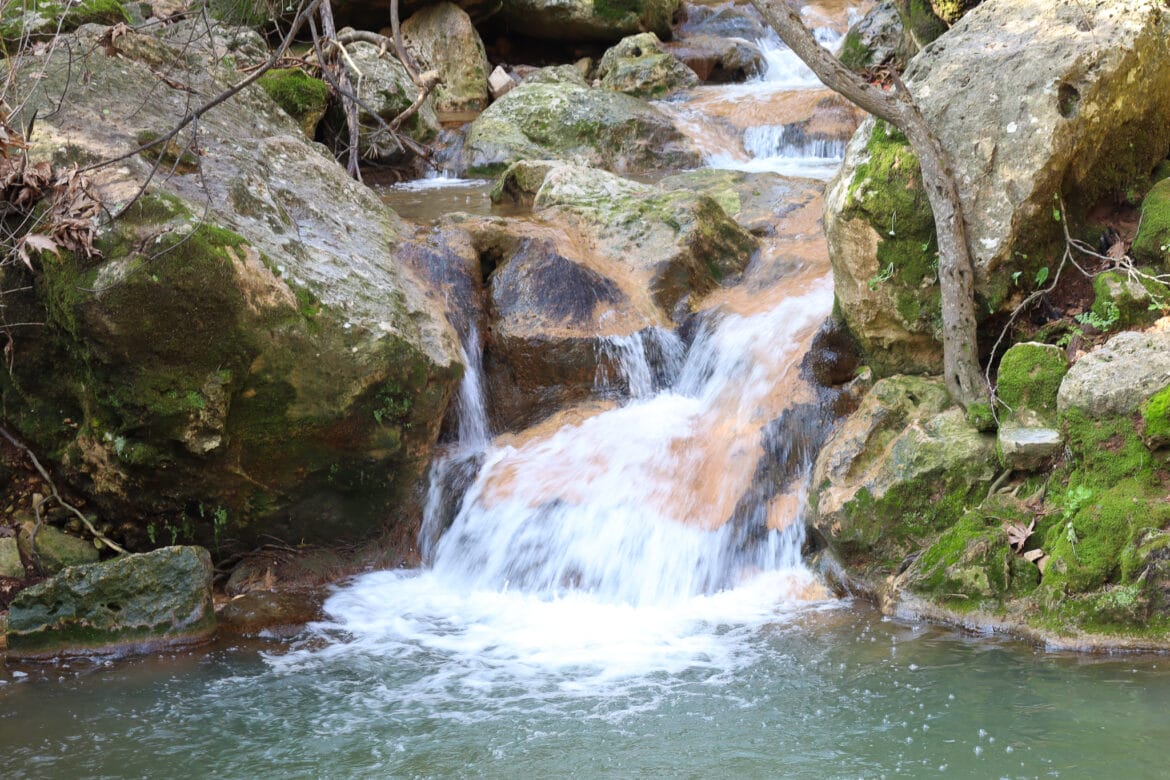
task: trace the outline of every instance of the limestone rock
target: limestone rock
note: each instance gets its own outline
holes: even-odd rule
[[[641,32],[653,32],[665,39],[671,36],[671,20],[681,0],[625,0],[618,2],[611,0],[504,0],[501,17],[512,32],[533,37],[567,41],[591,40],[595,41],[614,42],[625,36]]]
[[[465,11],[453,3],[445,1],[419,10],[402,23],[401,30],[404,41],[420,70],[438,70],[443,80],[433,91],[434,107],[438,113],[480,111],[488,106],[488,77],[489,65],[483,43]]]
[[[858,408],[832,435],[819,454],[813,476],[814,529],[844,556],[876,556],[885,561],[896,561],[917,547],[927,535],[954,524],[994,475],[996,464],[994,436],[982,434],[969,426],[961,409],[950,406],[950,397],[940,381],[902,375],[877,382]]]
[[[33,523],[26,523],[21,529],[19,539],[20,545],[24,548],[26,556],[37,560],[42,570],[48,574],[55,574],[71,566],[98,562],[99,552],[92,542],[67,534],[52,526],[42,524],[33,537],[32,533]]]
[[[25,569],[21,559],[17,539],[12,537],[0,538],[0,577],[23,578],[25,574]]]
[[[628,270],[642,280],[653,299],[665,312],[674,313],[680,304],[692,303],[715,287],[725,277],[742,271],[759,245],[755,238],[738,226],[713,199],[687,192],[668,192],[594,169],[566,164],[549,170],[534,198],[535,210],[544,216],[565,218],[591,235],[605,254],[623,260]]]
[[[1170,16],[1157,0],[1109,0],[1088,8],[1073,0],[987,0],[916,57],[905,77],[927,120],[951,155],[972,247],[981,312],[1008,310],[1014,305],[1012,273],[1033,279],[1040,263],[1035,248],[1064,239],[1053,216],[1054,197],[1061,193],[1073,213],[1142,181],[1170,149],[1170,130],[1160,118],[1170,114]],[[869,120],[860,127],[826,196],[826,229],[840,310],[879,374],[901,371],[928,371],[940,366],[941,349],[936,338],[939,306],[934,264],[933,218],[921,188],[917,163],[904,139]]]
[[[514,88],[518,82],[504,70],[502,66],[497,65],[490,75],[488,81],[491,99],[498,100]]]
[[[1138,410],[1143,401],[1170,384],[1170,332],[1122,332],[1077,361],[1061,382],[1058,395],[1058,408],[1061,414],[1077,409],[1089,417],[1098,419],[1131,414]]]
[[[874,6],[848,31],[841,47],[840,59],[843,64],[852,69],[858,69],[886,64],[894,60],[902,49],[903,31],[902,20],[892,0],[887,0]]]
[[[510,164],[522,159],[573,159],[620,173],[656,169],[697,167],[701,161],[701,154],[664,113],[637,98],[610,90],[594,89],[567,83],[548,84],[526,83],[511,91],[484,111],[469,127],[463,152],[463,167],[467,172],[478,175],[498,173]]]
[[[640,97],[657,98],[678,90],[694,86],[699,83],[699,78],[693,71],[664,49],[657,35],[653,33],[643,33],[622,39],[619,43],[605,52],[597,68],[600,86]]]
[[[1062,451],[1064,443],[1063,435],[1056,429],[1038,426],[1024,426],[1009,422],[1005,422],[998,427],[997,441],[1002,460],[1005,466],[1012,469],[1031,470],[1037,469]]]
[[[404,152],[390,135],[382,130],[374,115],[386,122],[390,122],[411,105],[418,96],[419,89],[412,81],[405,67],[391,56],[380,57],[378,47],[364,42],[356,42],[346,47],[350,58],[344,61],[351,80],[363,105],[359,105],[358,118],[360,127],[359,142],[362,158],[391,162],[403,159]],[[402,131],[418,142],[427,142],[436,137],[439,131],[439,124],[435,109],[435,93],[423,102],[418,111],[402,125]],[[330,121],[342,133],[343,120],[335,119]]]
[[[48,580],[21,591],[11,603],[7,630],[8,652],[12,657],[39,657],[110,652],[146,651],[169,645],[197,642],[209,638],[216,628],[211,593],[212,564],[207,550],[196,547],[170,547],[139,555],[126,555],[105,562],[73,567]]]
[[[705,35],[727,38],[737,38],[748,41],[757,41],[767,36],[768,27],[754,8],[749,5],[730,2],[714,4],[683,3],[681,17],[675,31],[678,36],[684,38]]]
[[[147,544],[147,524],[165,512],[209,542],[218,535],[246,541],[262,534],[332,543],[376,534],[390,517],[407,515],[448,401],[459,379],[458,345],[439,305],[428,298],[418,278],[397,258],[406,228],[372,191],[357,183],[258,88],[243,91],[200,119],[198,172],[161,177],[98,242],[103,258],[66,257],[45,267],[36,292],[5,303],[51,325],[26,341],[16,381],[0,387],[10,423],[26,435],[56,468],[99,509],[137,526],[141,545]],[[90,162],[123,154],[171,127],[191,96],[158,80],[159,63],[183,57],[183,81],[204,94],[216,94],[239,77],[230,63],[217,66],[200,34],[204,22],[191,20],[148,33],[119,35],[116,56],[98,43],[102,28],[82,28],[72,55],[63,47],[27,58],[27,67],[44,77],[17,79],[22,110],[39,113],[31,153],[34,160]],[[156,159],[139,155],[91,174],[110,209],[118,209],[147,181]],[[102,103],[102,95],[139,106],[130,114]],[[231,37],[215,38],[216,49],[230,51]],[[82,423],[76,428],[60,425],[66,416]],[[89,75],[85,84],[74,77],[79,66]]]
[[[663,50],[671,54],[688,67],[704,82],[718,84],[742,82],[763,74],[767,66],[762,52],[757,45],[738,38],[727,38],[708,35],[696,35],[662,45]]]

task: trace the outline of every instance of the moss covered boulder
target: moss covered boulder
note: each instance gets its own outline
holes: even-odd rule
[[[214,633],[216,622],[211,593],[212,564],[208,552],[200,547],[166,547],[150,553],[124,556],[104,562],[72,567],[46,581],[21,591],[11,603],[7,631],[8,655],[15,657],[40,657],[102,653],[151,651],[163,647],[205,641]]]
[[[39,40],[50,38],[60,32],[69,32],[84,24],[104,24],[109,25],[132,22],[123,4],[118,0],[82,0],[78,2],[62,2],[58,0],[26,0],[6,3],[0,11],[0,35],[6,46],[17,45],[22,39]]]
[[[1131,248],[1131,255],[1139,262],[1145,263],[1164,269],[1170,259],[1170,178],[1163,178],[1150,190],[1142,201],[1140,226]]]
[[[405,242],[404,225],[370,190],[351,180],[321,146],[312,145],[262,88],[242,91],[200,119],[198,149],[181,149],[193,166],[155,177],[145,196],[127,202],[150,177],[156,160],[141,153],[95,173],[95,184],[112,212],[128,205],[123,216],[99,232],[100,257],[66,256],[46,262],[17,307],[49,324],[24,342],[21,366],[0,381],[9,420],[96,509],[120,520],[119,537],[140,548],[174,540],[248,544],[267,534],[298,541],[336,542],[373,535],[393,520],[410,519],[417,505],[417,486],[460,371],[457,342],[439,307],[397,256]],[[182,23],[154,35],[130,32],[118,37],[117,53],[96,42],[103,30],[83,28],[76,42],[85,59],[56,50],[29,59],[27,65],[44,78],[19,80],[23,110],[40,112],[31,151],[34,160],[87,162],[123,154],[170,128],[187,95],[158,80],[159,63],[173,61],[201,93],[216,94],[237,77],[233,67],[203,58],[196,44],[202,24]],[[100,94],[140,106],[131,116],[101,103]],[[85,85],[72,76],[80,66],[90,75]]]
[[[903,48],[903,23],[893,0],[887,0],[874,6],[849,29],[842,43],[839,58],[846,67],[857,70],[868,67],[874,67],[892,62],[898,57],[899,63],[904,66],[909,54]]]
[[[1113,198],[1145,185],[1151,169],[1170,152],[1170,127],[1160,118],[1170,114],[1170,18],[1157,0],[1109,0],[1087,9],[1073,0],[987,0],[914,59],[905,77],[927,120],[949,153],[957,176],[976,275],[977,312],[982,316],[1011,309],[1059,259],[1064,235],[1053,213],[1059,195],[1074,219],[1103,198]],[[841,312],[879,375],[935,370],[940,366],[939,303],[932,215],[922,192],[917,162],[904,139],[880,123],[868,121],[860,127],[826,196],[826,229]]]
[[[961,409],[951,406],[951,399],[940,381],[918,377],[900,376],[879,381],[864,398],[859,409],[832,434],[818,456],[813,477],[813,528],[846,560],[864,569],[891,573],[902,560],[938,532],[951,526],[983,498],[996,467],[995,438],[969,426]]]
[[[1057,411],[1057,399],[1062,380],[1068,371],[1068,361],[1062,349],[1052,345],[1029,342],[1014,345],[1005,352],[998,368],[996,391],[1007,412],[1014,415],[1022,415],[1028,411],[1054,423]]]
[[[385,132],[379,120],[388,124],[413,104],[419,93],[404,65],[390,54],[380,55],[378,46],[363,42],[356,42],[346,47],[349,55],[345,62],[350,80],[355,86],[360,101],[358,111],[359,131],[359,144],[362,158],[395,163],[405,158],[405,151],[390,133]],[[434,139],[439,131],[439,123],[435,109],[435,97],[432,93],[425,99],[416,112],[401,125],[401,131],[417,142],[425,143]],[[344,117],[339,114],[330,116],[329,125],[341,138],[346,133]]]
[[[525,83],[510,91],[481,114],[468,129],[462,159],[463,167],[468,173],[495,175],[517,160],[572,159],[620,173],[664,169],[697,167],[701,162],[701,154],[664,113],[638,98],[608,89],[595,89],[571,83]]]
[[[483,44],[466,11],[452,2],[441,2],[422,9],[412,15],[401,24],[403,40],[421,70],[437,70],[443,80],[433,91],[434,108],[437,113],[456,114],[479,111],[487,107],[489,100],[488,83],[489,65]]]
[[[500,15],[513,33],[534,37],[572,42],[583,40],[615,42],[625,36],[641,32],[652,32],[664,39],[670,38],[672,17],[680,4],[680,0],[504,0]]]
[[[597,67],[597,75],[600,80],[600,86],[639,97],[656,98],[681,89],[695,86],[700,82],[696,73],[663,48],[658,36],[653,33],[644,33],[627,37],[605,52]]]
[[[312,78],[298,68],[291,69],[273,69],[264,74],[257,82],[289,116],[295,120],[310,141],[315,137],[317,125],[325,115],[329,96],[327,84],[320,79]]]
[[[52,526],[42,524],[38,529],[32,521],[23,524],[18,537],[19,546],[25,558],[35,563],[39,571],[45,574],[55,574],[71,566],[98,562],[99,552],[92,542],[66,533]]]

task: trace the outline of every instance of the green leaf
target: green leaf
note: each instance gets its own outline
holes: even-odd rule
[[[1041,268],[1036,272],[1035,279],[1036,286],[1041,286],[1047,281],[1049,274],[1049,270],[1047,266]]]

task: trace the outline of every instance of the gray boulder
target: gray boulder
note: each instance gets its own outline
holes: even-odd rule
[[[489,65],[482,40],[465,11],[453,3],[444,1],[418,11],[403,22],[401,28],[403,40],[421,70],[437,69],[443,81],[433,91],[434,108],[437,113],[459,113],[479,111],[485,108],[489,103],[488,83]]]
[[[987,0],[916,57],[905,77],[925,116],[950,154],[959,183],[982,312],[1008,310],[1030,289],[1013,284],[1013,272],[1032,280],[1048,255],[1038,249],[1063,240],[1061,226],[1052,216],[1058,195],[1075,214],[1142,181],[1170,149],[1170,135],[1162,118],[1170,113],[1170,17],[1158,0],[1108,0],[1089,7],[1074,0]],[[917,163],[904,139],[870,120],[859,128],[826,198],[826,227],[840,310],[879,374],[901,371],[930,371],[940,366],[941,349],[937,341],[939,306],[934,258],[933,219],[922,189]]]
[[[441,418],[460,375],[456,339],[441,310],[397,256],[406,241],[404,225],[371,190],[349,179],[323,147],[308,143],[298,128],[259,87],[241,92],[200,118],[197,152],[178,143],[93,171],[95,185],[112,212],[125,204],[160,165],[149,191],[98,236],[102,257],[67,256],[45,263],[32,292],[10,303],[48,326],[21,343],[23,359],[10,380],[0,386],[9,419],[80,492],[136,530],[130,542],[144,546],[168,537],[249,540],[264,534],[323,542],[372,536],[391,518],[408,518]],[[112,49],[99,43],[102,28],[83,28],[70,44],[27,58],[22,65],[42,78],[17,78],[21,122],[38,112],[31,152],[33,160],[88,164],[132,151],[172,127],[191,96],[159,79],[169,63],[183,71],[179,80],[206,95],[217,94],[239,76],[227,61],[208,59],[198,44],[202,23],[184,22],[153,33],[126,32]],[[232,51],[228,39],[216,39],[218,49]]]
[[[1134,414],[1145,400],[1170,384],[1170,332],[1122,332],[1074,363],[1061,383],[1057,399],[1058,409],[1063,414],[1075,409],[1094,419]]]
[[[9,656],[25,658],[116,652],[148,652],[164,647],[204,641],[214,633],[216,622],[211,593],[212,564],[207,550],[196,547],[166,547],[147,554],[122,556],[105,562],[72,567],[46,581],[21,591],[10,604],[7,638]]]
[[[378,121],[390,122],[410,106],[418,96],[419,90],[402,64],[390,55],[379,56],[379,48],[369,43],[357,42],[346,47],[350,57],[345,62],[349,77],[361,102],[357,111],[360,128],[359,142],[362,158],[391,162],[399,161],[405,157],[405,152],[393,137],[382,128]],[[418,111],[403,123],[402,131],[417,142],[425,143],[435,138],[440,130],[435,108],[436,94],[431,94],[424,100]],[[340,128],[343,120],[335,117],[332,124]],[[450,63],[451,68],[457,67],[456,63]]]
[[[629,95],[605,89],[594,89],[571,83],[525,83],[510,91],[481,114],[468,129],[463,152],[463,168],[472,175],[496,174],[515,161],[551,159],[573,160],[620,173],[650,170],[697,167],[701,162],[701,154],[664,113],[645,102]]]
[[[656,98],[684,88],[696,86],[700,81],[696,73],[663,48],[658,36],[653,33],[644,33],[627,37],[605,52],[597,68],[600,86],[640,97]]]

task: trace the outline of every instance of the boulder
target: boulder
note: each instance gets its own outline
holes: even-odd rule
[[[357,42],[346,46],[349,56],[344,62],[347,72],[360,100],[358,118],[360,127],[359,142],[362,158],[386,162],[395,162],[404,159],[405,152],[392,136],[383,130],[377,119],[388,123],[393,120],[414,102],[420,92],[404,66],[390,54],[380,56],[378,47],[364,42]],[[427,97],[417,111],[402,124],[401,131],[421,144],[433,140],[438,134],[440,128],[435,109],[435,93]],[[345,133],[344,119],[339,113],[331,118],[330,125],[339,136]]]
[[[901,17],[892,0],[887,0],[874,6],[856,23],[850,28],[841,46],[839,58],[845,66],[855,70],[883,65],[894,61],[899,55],[903,66],[908,58],[902,46],[904,30]]]
[[[48,39],[61,32],[69,32],[84,24],[107,24],[130,23],[131,19],[122,3],[117,0],[82,0],[76,3],[41,0],[40,2],[7,3],[0,10],[0,37],[8,47],[18,45],[23,39],[34,40]]]
[[[818,232],[818,224],[803,224],[789,233],[779,228],[791,218],[796,217],[811,206],[816,206],[816,219],[818,223],[823,182],[786,176],[769,172],[754,173],[722,169],[704,168],[672,175],[658,181],[658,186],[667,190],[688,191],[712,197],[725,213],[754,235],[782,235],[791,240],[783,242],[781,249],[789,249],[794,241],[807,240]]]
[[[385,30],[390,27],[389,4],[384,0],[332,0],[333,11],[338,29],[347,26],[362,30]],[[502,7],[502,0],[454,0],[454,4],[466,12],[473,23],[478,24],[496,15]],[[415,13],[432,5],[432,0],[402,0],[399,4],[400,19],[406,19]]]
[[[12,537],[0,538],[0,577],[21,578],[25,577],[25,570],[20,553],[17,539]]]
[[[692,309],[700,297],[714,289],[725,278],[741,272],[758,248],[758,241],[733,221],[714,199],[688,192],[668,191],[628,180],[603,171],[564,164],[548,170],[534,196],[534,208],[542,217],[562,219],[589,235],[600,252],[623,263],[627,273],[632,273],[662,310],[675,315]]]
[[[1100,419],[1129,415],[1137,411],[1144,401],[1170,384],[1170,332],[1122,332],[1075,362],[1059,386],[1057,405],[1062,415],[1076,410],[1090,418]]]
[[[973,10],[912,62],[905,77],[927,120],[949,152],[958,181],[976,275],[979,313],[1009,311],[1027,291],[1012,283],[1015,271],[1031,280],[1064,237],[1052,214],[1060,195],[1075,218],[1098,201],[1141,185],[1170,148],[1170,128],[1160,119],[1170,113],[1170,17],[1156,0],[1109,0],[1088,8],[1073,0],[989,0]],[[941,365],[938,333],[939,305],[932,215],[922,191],[917,162],[903,137],[871,119],[858,129],[826,197],[826,229],[840,310],[878,373],[931,371]]]
[[[664,169],[697,167],[703,159],[692,143],[663,112],[634,97],[610,90],[594,89],[571,83],[525,83],[509,92],[480,115],[468,129],[462,159],[464,171],[474,175],[497,174],[513,162],[525,159],[572,159],[620,173]]]
[[[1006,597],[1017,573],[1029,585],[1034,585],[1039,573],[1034,565],[1017,559],[1009,544],[1000,520],[986,517],[978,512],[971,512],[942,534],[918,556],[905,575],[905,588],[945,604],[950,604],[965,612],[984,601],[999,601]]]
[[[490,94],[492,100],[498,100],[514,88],[519,83],[501,66],[497,65],[489,76],[488,83]]]
[[[98,562],[99,552],[92,542],[67,534],[52,526],[42,524],[33,536],[34,523],[23,524],[18,538],[19,544],[27,558],[36,562],[40,570],[46,574],[55,574],[71,566]]]
[[[742,82],[761,75],[766,71],[767,65],[762,52],[758,46],[742,39],[718,37],[709,35],[696,35],[662,45],[663,49],[691,69],[702,82],[718,84]]]
[[[1140,223],[1138,232],[1134,239],[1130,252],[1135,260],[1162,268],[1170,264],[1170,178],[1163,178],[1154,185],[1142,201]]]
[[[321,595],[314,593],[255,590],[236,596],[225,604],[216,614],[219,632],[251,636],[272,635],[273,633],[299,630],[305,623],[322,618]]]
[[[815,510],[812,527],[847,560],[863,560],[893,569],[903,557],[920,547],[930,535],[954,524],[972,506],[978,504],[996,470],[995,438],[971,428],[961,408],[951,406],[950,397],[940,381],[918,377],[900,376],[880,380],[864,398],[859,408],[832,434],[818,456],[814,470],[811,503]]]
[[[10,304],[50,325],[23,341],[21,365],[0,380],[7,418],[93,506],[137,528],[133,544],[155,544],[148,536],[253,541],[264,534],[329,543],[375,535],[390,518],[408,518],[446,406],[460,375],[457,341],[441,310],[397,256],[406,227],[371,190],[351,180],[322,147],[309,144],[293,121],[258,87],[242,91],[199,119],[198,154],[179,145],[162,150],[162,174],[97,241],[100,257],[67,256],[44,264],[34,291]],[[126,32],[113,48],[99,44],[102,28],[82,28],[70,56],[63,47],[28,58],[26,66],[43,78],[19,78],[19,122],[38,112],[31,159],[84,164],[124,154],[173,126],[191,96],[159,79],[160,63],[177,62],[184,82],[204,95],[216,94],[239,77],[229,62],[205,59],[199,43],[203,22],[183,22],[151,34]],[[148,151],[91,174],[110,211],[118,211],[149,179],[161,152]],[[101,94],[139,107],[130,115],[102,104]],[[84,84],[74,77],[80,66],[90,75]]]
[[[504,0],[500,16],[512,33],[539,38],[576,42],[582,40],[615,42],[625,36],[641,32],[652,32],[665,39],[670,38],[672,18],[681,0],[542,0]]]
[[[695,86],[700,82],[696,73],[663,48],[658,36],[653,33],[643,33],[622,39],[619,43],[605,52],[597,68],[597,75],[600,80],[600,86],[639,97],[658,98],[681,89]]]
[[[737,38],[748,41],[756,41],[767,37],[769,29],[753,6],[733,2],[702,4],[683,3],[679,21],[674,32],[682,38],[705,35],[727,38]]]
[[[211,594],[212,565],[208,552],[200,547],[166,547],[146,554],[122,556],[105,562],[72,567],[50,579],[21,591],[10,604],[7,632],[8,652],[11,657],[42,657],[117,652],[149,652],[163,647],[204,641],[213,635],[216,623]]]
[[[1010,415],[1021,419],[1029,413],[1049,422],[1055,421],[1057,409],[1057,396],[1062,382],[1068,370],[1068,361],[1063,350],[1053,345],[1029,342],[1015,344],[1004,353],[999,366],[996,381],[996,394]]]
[[[438,114],[454,114],[479,111],[487,107],[489,100],[488,81],[489,65],[483,44],[467,13],[453,2],[445,1],[419,10],[401,24],[402,38],[420,70],[437,70],[443,80],[433,91],[434,108]]]

